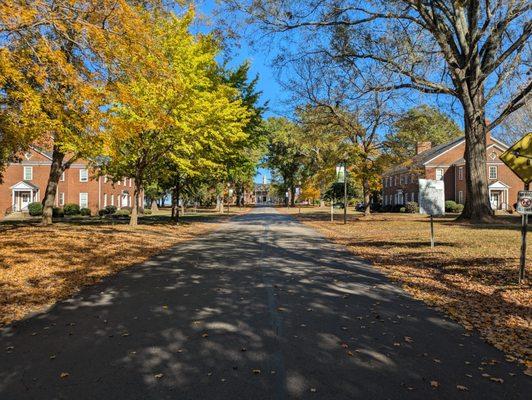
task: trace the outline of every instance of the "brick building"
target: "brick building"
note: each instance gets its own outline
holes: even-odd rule
[[[95,171],[90,170],[86,161],[80,160],[64,172],[60,180],[56,197],[56,206],[60,207],[69,203],[76,203],[82,208],[89,208],[94,215],[100,209],[108,205],[113,205],[119,208],[132,206],[132,199],[134,191],[134,182],[128,178],[118,182],[113,182],[106,177],[100,176]],[[20,162],[9,164],[4,172],[4,180],[0,187],[0,218],[10,213],[27,211],[29,204],[33,202],[41,202],[44,196],[49,176],[52,158],[50,153],[33,147],[22,156]]]
[[[465,144],[464,136],[450,142],[433,147],[430,142],[417,143],[417,153],[413,158],[402,164],[391,168],[383,174],[383,206],[403,205],[411,201],[419,201],[418,196],[419,190],[418,179],[424,179],[443,180],[445,188],[445,200],[453,200],[461,204],[465,204],[466,194],[466,162],[464,158]],[[487,136],[487,147],[486,172],[488,179],[490,201],[493,210],[506,210],[512,207],[517,199],[517,192],[523,188],[523,182],[498,158],[509,147],[497,139]]]

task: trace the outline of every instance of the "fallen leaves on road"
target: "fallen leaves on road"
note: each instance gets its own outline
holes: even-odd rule
[[[0,326],[19,319],[31,312],[39,311],[61,299],[67,298],[84,286],[99,282],[104,277],[115,273],[132,265],[142,262],[179,242],[187,240],[214,228],[227,217],[223,216],[213,216],[206,220],[183,223],[178,226],[172,223],[159,223],[151,225],[141,225],[136,228],[121,224],[74,224],[60,223],[47,227],[35,225],[10,226],[0,224]]]
[[[346,225],[341,222],[329,223],[327,214],[311,208],[303,211],[300,216],[296,215],[301,221],[317,229],[338,243],[346,245],[357,256],[370,261],[392,279],[399,282],[410,294],[430,305],[440,308],[468,330],[477,329],[483,338],[516,360],[528,366],[532,357],[532,288],[531,284],[517,285],[520,240],[519,219],[512,216],[499,218],[497,224],[477,225],[457,222],[448,217],[435,219],[436,248],[432,251],[429,244],[429,223],[427,217],[418,215],[392,214],[376,214],[369,217],[355,218]],[[282,212],[293,212],[282,208]]]
[[[468,387],[461,385],[456,385],[456,388],[461,391],[467,391],[469,390]]]

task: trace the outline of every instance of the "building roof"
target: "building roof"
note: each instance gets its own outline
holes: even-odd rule
[[[10,187],[10,189],[27,190],[31,190],[31,189],[35,190],[39,190],[39,187],[32,183],[28,181],[22,180],[24,181],[20,181],[14,185]]]
[[[442,144],[436,146],[423,152],[416,155],[412,158],[401,164],[392,167],[383,173],[385,175],[391,175],[402,172],[407,172],[418,167],[420,167],[432,159],[448,150],[463,141],[465,138],[461,136],[449,142]]]

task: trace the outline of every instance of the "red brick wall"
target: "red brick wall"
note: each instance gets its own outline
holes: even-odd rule
[[[454,164],[464,157],[465,146],[465,142],[462,142],[442,155],[436,157],[427,164],[425,170],[425,176],[419,176],[419,178],[436,179],[436,168],[443,168],[444,172],[445,192],[446,200],[450,200],[459,201],[459,192],[463,191],[463,202],[465,202],[466,196],[466,176],[467,172],[464,164]],[[492,180],[488,179],[488,184],[500,181],[509,186],[508,193],[508,205],[511,206],[516,202],[517,196],[517,192],[523,188],[523,182],[498,158],[503,151],[491,144],[499,145],[489,136],[487,140],[488,145],[487,152],[486,172],[489,179],[489,165],[497,166],[497,179]],[[417,194],[418,188],[417,182],[414,186],[408,185],[404,189],[401,184],[383,187],[383,196],[390,195],[394,195],[399,188],[405,191],[415,190]],[[460,165],[464,166],[463,178],[461,181],[458,176],[458,170]],[[492,151],[496,154],[496,158],[492,159],[491,155]]]
[[[128,192],[128,206],[132,205],[134,189],[134,183],[127,178],[125,187],[123,181],[114,183],[109,180],[106,184],[104,177],[96,177],[96,171],[89,171],[89,182],[80,182],[80,170],[87,168],[86,163],[80,162],[73,165],[65,171],[64,180],[59,182],[55,205],[60,205],[61,194],[64,193],[64,204],[73,203],[80,204],[80,193],[88,193],[89,207],[94,215],[99,209],[104,207],[104,195],[107,194],[107,204],[111,206],[111,196],[114,195],[114,206],[122,207],[121,196],[124,190]],[[38,197],[37,201],[42,201],[45,192],[50,170],[50,160],[38,152],[32,150],[30,159],[25,158],[19,163],[11,163],[4,172],[4,182],[0,186],[0,217],[3,217],[12,206],[12,191],[10,187],[23,180],[23,174],[24,166],[33,166],[33,179],[29,182],[39,187]]]

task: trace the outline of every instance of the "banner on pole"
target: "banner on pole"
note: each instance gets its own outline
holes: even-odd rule
[[[337,183],[344,183],[345,181],[345,167],[343,166],[336,166],[336,179]]]

